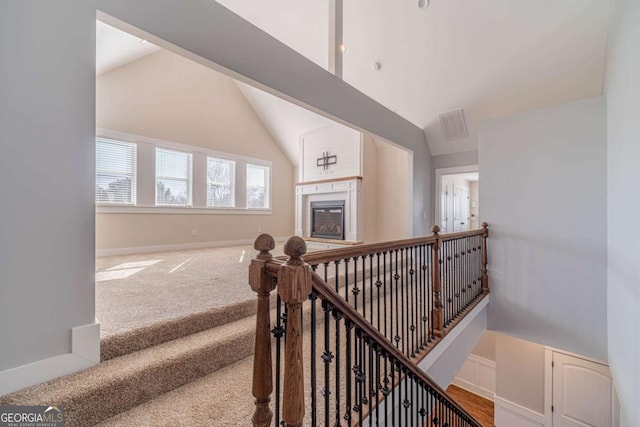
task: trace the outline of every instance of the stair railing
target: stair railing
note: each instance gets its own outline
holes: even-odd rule
[[[272,424],[290,426],[311,425],[402,425],[477,426],[477,422],[416,366],[417,360],[427,354],[446,333],[488,293],[486,242],[489,228],[483,223],[483,229],[440,236],[437,225],[429,237],[353,247],[307,254],[305,241],[295,236],[286,242],[284,250],[289,259],[274,259],[269,252],[276,246],[273,237],[260,235],[253,246],[260,252],[250,267],[249,283],[258,294],[258,306],[254,362],[253,392],[256,408],[252,419],[254,426],[266,427]],[[271,329],[270,293],[277,288],[278,292],[276,306],[275,327]],[[275,368],[275,402],[270,404]],[[303,311],[303,303],[310,302]]]

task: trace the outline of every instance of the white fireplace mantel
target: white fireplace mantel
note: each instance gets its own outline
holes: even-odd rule
[[[354,177],[340,178],[311,182],[304,182],[296,185],[296,197],[295,234],[304,237],[310,237],[311,229],[311,202],[339,200],[345,202],[345,241],[360,242],[364,239],[362,227],[363,222],[362,177]]]

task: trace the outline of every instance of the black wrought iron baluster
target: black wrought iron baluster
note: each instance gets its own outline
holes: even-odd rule
[[[346,301],[349,302],[349,263],[350,261],[347,257],[344,261],[344,274],[345,290],[344,292]],[[357,311],[357,291],[358,293],[357,285],[357,281],[355,281],[354,286],[351,292],[354,294],[355,308]],[[357,275],[356,278],[357,280]]]
[[[328,273],[329,263],[327,262],[325,263],[324,264],[324,270],[323,268],[324,274],[324,279],[325,283],[329,284]]]
[[[460,243],[460,239],[456,239],[454,242],[454,275],[455,279],[454,300],[454,308],[452,317],[451,321],[452,320],[457,317],[460,309],[460,302],[463,296],[461,285],[461,270],[460,266],[461,262]]]
[[[388,397],[392,389],[389,388],[390,381],[389,376],[388,362],[389,362],[388,358],[386,353],[383,353],[382,356],[383,363],[384,377],[382,386],[383,386],[381,391],[383,396],[384,402],[384,423],[385,427],[388,427],[388,414],[389,416],[388,405],[389,401]]]
[[[275,379],[275,419],[276,425],[279,425],[281,408],[280,403],[281,376],[282,354],[282,338],[285,332],[283,325],[282,327],[283,314],[281,297],[278,295],[276,299],[276,325],[274,329],[272,329],[272,333],[276,339],[276,356]]]
[[[339,290],[339,267],[340,261],[338,260],[336,261],[334,261],[335,271],[335,290],[338,294]]]
[[[402,401],[402,405],[404,409],[405,421],[403,425],[407,426],[409,419],[409,409],[411,405],[409,398],[408,386],[410,381],[410,378],[405,369],[403,369],[402,372],[404,375],[404,395]]]
[[[392,329],[393,327],[393,323],[395,323],[395,332],[394,341],[397,348],[399,348],[400,339],[399,330],[399,325],[400,313],[399,315],[400,304],[398,300],[399,298],[399,282],[400,276],[398,273],[398,251],[397,249],[393,251],[395,256],[394,269],[394,274],[393,278],[395,282],[395,295],[392,295]],[[393,313],[395,313],[395,322],[393,320]],[[395,307],[393,303],[395,299]]]
[[[352,413],[352,342],[353,325],[350,320],[345,320],[346,342],[346,350],[345,348],[346,356],[345,370],[346,388],[346,404],[344,418],[347,422],[348,427],[351,423]]]
[[[396,404],[395,400],[396,395],[395,378],[395,374],[396,370],[395,361],[389,355],[390,359],[390,365],[391,387],[391,406],[392,420],[391,424],[396,426],[396,417],[395,412]]]
[[[366,321],[366,288],[365,274],[364,255],[362,258],[362,272],[361,276],[362,276],[361,280],[362,292],[362,314]],[[354,257],[354,264],[358,265],[358,257]]]
[[[325,301],[323,301],[322,306],[324,313],[324,346],[325,348],[321,357],[324,363],[324,386],[322,392],[324,399],[325,406],[324,410],[325,422],[325,426],[328,427],[330,418],[330,397],[331,393],[330,386],[330,365],[335,357],[330,349],[330,313],[332,309],[331,305]]]
[[[400,309],[401,321],[401,327],[400,331],[401,335],[402,350],[406,355],[406,346],[408,342],[406,330],[405,310],[407,306],[407,303],[405,299],[405,262],[404,258],[405,252],[404,248],[401,248],[400,251],[400,297],[401,305]]]
[[[388,315],[387,306],[387,254],[386,250],[383,254],[383,308],[384,312],[383,316],[384,332],[385,337],[391,340],[391,335],[387,328],[387,319]]]
[[[415,286],[414,279],[415,281],[414,254],[414,247],[407,248],[408,257],[407,262],[409,270],[408,284],[409,304],[409,318],[408,322],[410,337],[411,338],[408,350],[408,355],[413,358],[415,355],[416,344],[415,337],[416,324],[415,319],[416,298],[414,292]]]
[[[448,300],[450,295],[449,290],[450,285],[449,281],[450,277],[449,270],[451,258],[450,257],[450,245],[448,240],[443,243],[443,267],[442,272],[442,294],[441,298],[443,307],[443,326],[446,325],[449,309],[449,304]]]
[[[374,276],[373,263],[373,254],[369,254],[369,302],[370,320],[371,324],[374,324],[374,313],[373,309],[374,305],[374,284],[373,280]],[[365,255],[362,260],[364,266],[365,260]],[[378,329],[379,331],[379,324]]]
[[[316,356],[317,352],[317,316],[316,309],[318,296],[316,292],[312,291],[310,296],[311,306],[311,323],[310,327],[311,331],[311,362],[310,360],[311,368],[311,417],[312,427],[317,426],[317,360]],[[316,270],[317,265],[312,269]]]
[[[376,283],[375,281],[376,288],[376,292],[377,314],[377,328],[386,338],[386,331],[381,330],[381,325],[380,318],[381,314],[380,310],[381,306],[380,290],[383,284],[381,280],[380,273],[380,253],[376,253]]]
[[[357,389],[356,398],[356,405],[354,405],[354,410],[357,404],[358,420],[359,425],[362,425],[363,419],[363,398],[365,391],[363,386],[364,380],[363,361],[364,349],[364,342],[363,335],[361,330],[357,329],[356,332],[356,339],[358,343],[358,351],[357,353],[358,363],[356,367],[354,367],[354,371],[356,378]]]
[[[340,408],[341,388],[340,384],[341,376],[340,368],[341,358],[341,350],[340,327],[340,322],[342,318],[342,313],[334,309],[333,312],[333,316],[335,320],[335,352],[336,350],[335,359],[335,382],[334,386],[335,390],[335,420],[334,427],[338,427],[341,426],[340,419]]]
[[[432,257],[433,245],[427,245],[427,255],[426,259],[427,271],[427,310],[426,315],[428,324],[429,342],[434,338],[434,333],[433,324],[430,319],[430,315],[433,311],[434,308],[433,303],[433,272]]]
[[[380,407],[380,394],[382,387],[381,382],[380,359],[380,349],[377,345],[375,348],[375,425],[378,426],[380,425],[379,415]]]

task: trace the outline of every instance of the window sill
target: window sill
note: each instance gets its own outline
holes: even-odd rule
[[[193,207],[172,207],[150,206],[124,206],[102,205],[96,205],[96,214],[184,214],[207,215],[272,215],[272,209],[254,209],[232,208],[215,208]]]

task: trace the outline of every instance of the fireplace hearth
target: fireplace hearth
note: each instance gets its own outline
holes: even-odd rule
[[[338,201],[323,201],[311,202],[311,237],[341,240],[345,239],[344,229],[345,215],[344,217],[345,202],[343,199]]]

